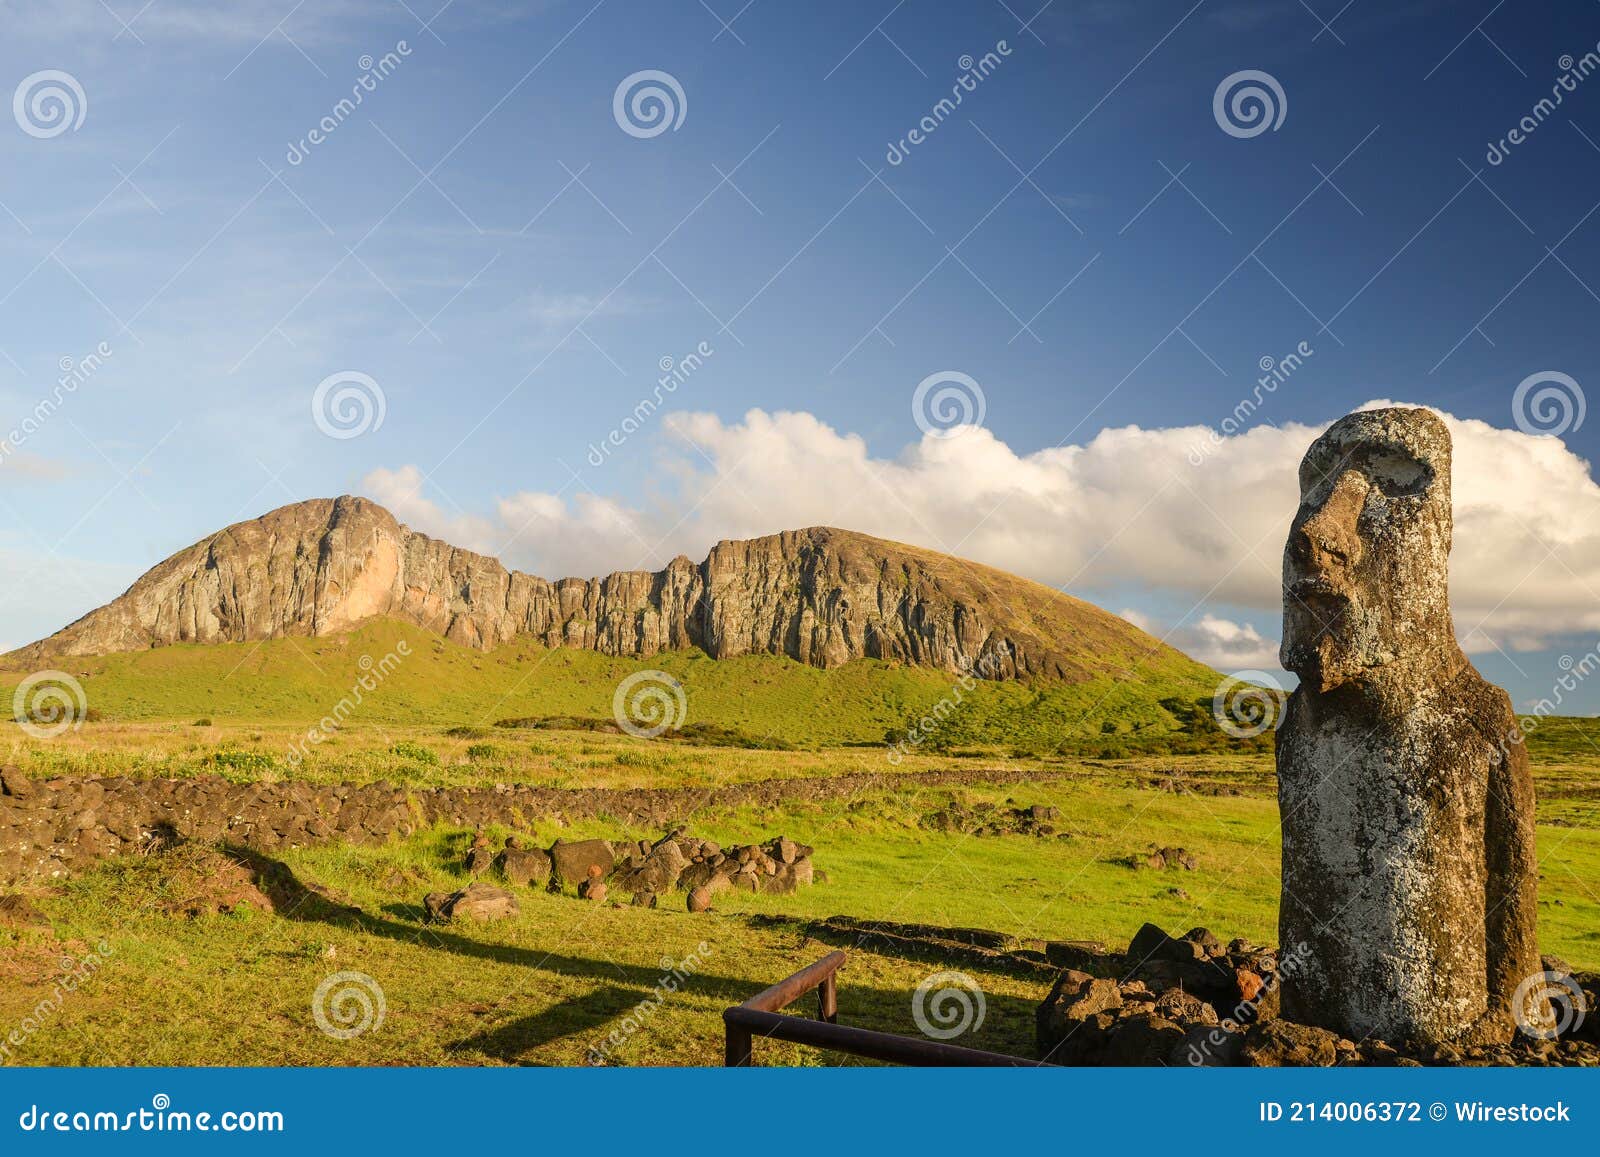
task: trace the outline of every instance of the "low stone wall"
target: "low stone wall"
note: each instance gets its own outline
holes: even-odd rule
[[[404,788],[389,784],[321,786],[298,782],[238,784],[215,777],[184,779],[82,778],[30,781],[10,767],[0,769],[0,885],[63,878],[108,857],[143,850],[172,838],[232,842],[265,851],[332,841],[372,844],[442,822],[470,828],[493,822],[527,829],[555,817],[571,820],[604,816],[624,825],[665,827],[700,809],[843,798],[913,782],[923,786],[1036,782],[1054,777],[1036,772],[1001,770],[836,776],[762,781],[713,789],[562,789],[504,785],[478,788]]]

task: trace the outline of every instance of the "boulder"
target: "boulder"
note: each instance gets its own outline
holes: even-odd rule
[[[552,860],[549,854],[541,849],[526,849],[515,843],[513,837],[507,840],[506,848],[501,854],[501,870],[507,882],[517,886],[540,886],[548,881],[552,872]]]
[[[614,867],[615,855],[610,844],[600,838],[569,842],[558,838],[548,851],[552,864],[552,884],[557,888],[578,884],[587,879],[590,867],[599,867],[602,875],[608,875]]]
[[[1176,1023],[1156,1014],[1144,1013],[1119,1018],[1108,1035],[1100,1060],[1103,1065],[1121,1067],[1166,1065],[1171,1055],[1183,1045],[1186,1031]]]
[[[1166,932],[1154,924],[1147,922],[1141,926],[1131,941],[1126,954],[1131,965],[1138,965],[1147,959],[1155,957],[1164,947],[1170,938]]]
[[[1332,1066],[1337,1060],[1338,1034],[1325,1029],[1280,1019],[1256,1022],[1246,1030],[1240,1054],[1242,1063],[1252,1067],[1306,1066]]]
[[[485,834],[481,830],[475,833],[466,861],[467,872],[474,876],[482,875],[490,869],[494,862],[495,858]]]
[[[475,882],[454,893],[430,893],[423,899],[430,921],[447,922],[461,919],[485,922],[519,915],[520,908],[516,897],[509,891],[486,883]]]
[[[1058,978],[1045,1000],[1036,1011],[1036,1042],[1040,1058],[1060,1064],[1084,1064],[1100,1050],[1105,1029],[1115,1021],[1115,1013],[1123,1007],[1123,997],[1116,982],[1069,969]]]
[[[1183,1040],[1168,1058],[1168,1064],[1174,1066],[1207,1067],[1231,1067],[1239,1064],[1244,1040],[1244,1034],[1214,1026],[1192,1025],[1185,1029]]]
[[[1216,1026],[1219,1022],[1218,1014],[1212,1004],[1180,989],[1169,989],[1158,997],[1154,1003],[1155,1014],[1178,1023],[1206,1027]]]
[[[619,877],[618,884],[626,890],[640,891],[667,892],[677,885],[680,875],[690,864],[690,859],[685,855],[679,842],[673,841],[663,841],[654,847],[642,861]]]

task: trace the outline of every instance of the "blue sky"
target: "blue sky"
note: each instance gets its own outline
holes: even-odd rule
[[[1435,405],[1458,419],[1457,622],[1480,667],[1528,703],[1600,636],[1600,498],[1587,471],[1600,419],[1539,438],[1518,430],[1512,393],[1528,375],[1559,371],[1588,386],[1600,316],[1600,77],[1582,80],[1494,165],[1485,156],[1600,40],[1600,6],[1574,3],[1006,3],[476,2],[472,1],[5,2],[0,89],[58,69],[81,89],[81,124],[0,118],[0,425],[17,425],[53,392],[63,360],[111,352],[0,464],[0,646],[26,643],[118,593],[146,567],[216,528],[296,499],[355,491],[389,502],[411,524],[547,574],[653,565],[733,536],[827,521],[913,540],[1025,573],[1124,612],[1226,669],[1269,667],[1278,624],[1272,582],[1293,502],[1292,464],[1319,425],[1373,398]],[[982,393],[984,430],[925,436],[911,409],[918,383],[941,372],[966,374]],[[1282,123],[1255,136],[1226,133],[1213,112],[1219,83],[1244,69],[1269,73],[1283,93]],[[310,410],[319,382],[362,373],[382,392],[383,422],[352,438],[327,437]],[[670,74],[683,96],[677,127],[641,137],[613,115],[618,84],[645,69]],[[1198,467],[1185,452],[1253,393],[1261,364],[1302,346],[1312,351]],[[661,363],[703,347],[713,352],[596,466],[590,450],[656,392]],[[947,116],[934,108],[987,52],[994,63]],[[345,112],[336,107],[388,52],[394,64]],[[937,126],[891,164],[889,149],[931,114]],[[1600,693],[1581,687],[1567,707],[1600,710]]]

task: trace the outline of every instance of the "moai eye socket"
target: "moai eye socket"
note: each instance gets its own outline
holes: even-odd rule
[[[1433,471],[1425,463],[1397,448],[1375,448],[1362,455],[1360,465],[1374,486],[1389,498],[1420,495],[1433,481]]]

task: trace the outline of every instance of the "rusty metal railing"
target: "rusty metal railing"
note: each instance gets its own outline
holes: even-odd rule
[[[837,1024],[837,974],[848,959],[844,951],[836,951],[724,1012],[726,1066],[748,1068],[752,1063],[754,1037],[770,1038],[892,1063],[916,1066],[1032,1067],[1041,1063],[1031,1059],[967,1048],[935,1041]],[[813,989],[818,992],[818,1020],[781,1013],[784,1009]]]

